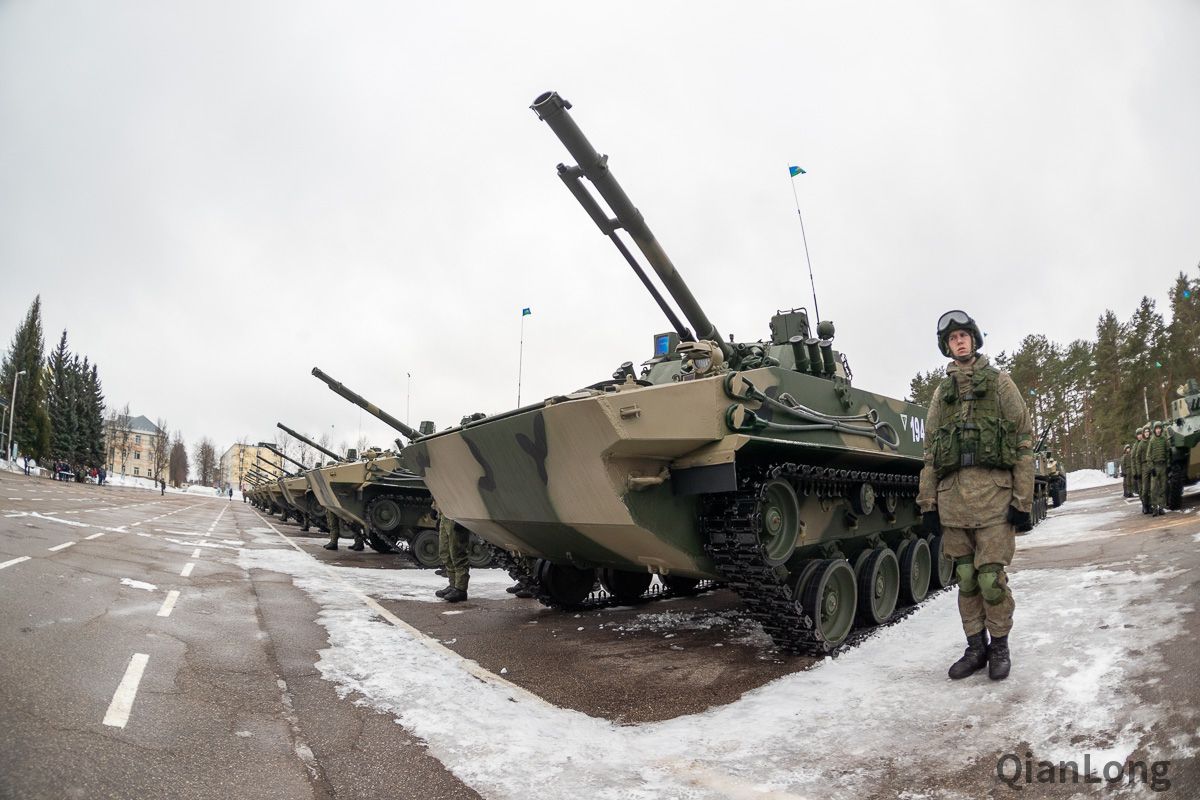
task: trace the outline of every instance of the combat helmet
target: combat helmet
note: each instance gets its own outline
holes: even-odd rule
[[[945,313],[938,318],[937,329],[938,345],[942,354],[947,357],[952,357],[948,345],[948,337],[951,332],[957,330],[962,330],[970,332],[973,338],[974,348],[976,352],[983,347],[983,336],[975,320],[963,310],[952,310]]]

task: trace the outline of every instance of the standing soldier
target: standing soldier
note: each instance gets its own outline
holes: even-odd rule
[[[1132,463],[1132,458],[1131,454],[1132,448],[1130,444],[1125,444],[1121,461],[1121,465],[1123,481],[1123,495],[1126,499],[1134,495],[1132,489],[1133,481],[1131,473]]]
[[[1005,570],[1015,553],[1015,532],[1032,530],[1033,477],[1031,420],[1019,391],[1009,375],[996,369],[979,351],[984,340],[976,322],[965,312],[956,310],[943,314],[936,327],[940,352],[953,360],[932,398],[926,421],[925,452],[918,499],[926,531],[943,534],[944,554],[954,560],[959,586],[959,612],[967,642],[965,653],[948,671],[951,679],[963,679],[987,665],[990,679],[1003,680],[1011,670],[1008,643],[1015,605]]]
[[[459,526],[447,515],[440,512],[435,501],[433,508],[439,512],[439,554],[449,582],[447,586],[434,594],[451,603],[461,602],[468,599],[469,569],[468,552],[469,532]]]
[[[341,536],[341,519],[331,512],[327,510],[326,515],[326,519],[330,532],[330,538],[328,543],[324,545],[324,549],[335,551],[338,549],[338,541]],[[354,533],[354,542],[348,549],[361,552],[364,548],[364,538],[360,529],[356,529]]]
[[[1131,451],[1131,467],[1133,479],[1133,492],[1141,498],[1142,493],[1142,468],[1143,452],[1147,443],[1144,438],[1142,429],[1138,428],[1135,432],[1135,442]]]
[[[1142,502],[1142,513],[1147,514],[1152,514],[1151,501],[1151,473],[1150,448],[1152,433],[1152,426],[1148,422],[1141,430],[1143,442],[1141,453],[1140,472],[1141,487],[1139,492]]]
[[[1151,512],[1153,516],[1163,515],[1166,502],[1166,481],[1170,452],[1169,440],[1165,434],[1165,424],[1161,421],[1154,424],[1152,436],[1147,447],[1151,478],[1150,499]]]

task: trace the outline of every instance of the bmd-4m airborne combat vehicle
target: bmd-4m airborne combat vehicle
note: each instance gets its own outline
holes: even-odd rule
[[[1177,389],[1178,398],[1172,402],[1168,432],[1171,448],[1167,479],[1167,504],[1169,509],[1178,510],[1182,509],[1182,493],[1184,486],[1200,482],[1200,382],[1193,378]]]
[[[627,361],[611,377],[584,389],[417,439],[401,453],[406,464],[423,478],[445,513],[500,548],[535,559],[540,599],[567,608],[586,602],[596,580],[618,601],[643,597],[656,574],[669,587],[715,580],[733,589],[779,646],[790,651],[829,652],[845,640],[854,626],[868,627],[890,620],[899,602],[914,603],[951,579],[950,561],[940,557],[940,538],[921,536],[915,499],[922,460],[921,424],[925,408],[852,387],[848,361],[831,346],[835,327],[826,320],[813,329],[803,308],[775,313],[768,341],[729,342],[717,331],[609,169],[607,157],[596,152],[568,114],[569,104],[553,91],[537,98],[532,107],[566,146],[578,166],[558,165],[558,175],[605,235],[610,237],[671,321],[675,331],[654,336],[653,356],[638,371]],[[633,240],[691,326],[685,325],[617,234],[622,229]],[[615,215],[611,219],[583,181],[585,176]]]

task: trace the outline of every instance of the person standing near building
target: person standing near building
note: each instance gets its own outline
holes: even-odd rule
[[[434,593],[439,597],[451,603],[460,602],[468,599],[469,569],[468,552],[469,532],[457,525],[454,520],[439,510],[435,501],[432,508],[439,513],[439,554],[448,579],[448,586]]]
[[[940,352],[952,359],[945,378],[936,389],[927,414],[924,464],[920,476],[918,500],[926,532],[941,533],[943,552],[954,561],[959,587],[958,606],[968,645],[962,657],[948,669],[951,679],[962,679],[987,666],[991,680],[1006,679],[1011,667],[1008,641],[1015,605],[1006,573],[1015,551],[1015,533],[1031,530],[1034,487],[1031,420],[1020,393],[1009,375],[995,368],[980,352],[984,339],[976,322],[964,311],[949,311],[939,318],[936,331]]]

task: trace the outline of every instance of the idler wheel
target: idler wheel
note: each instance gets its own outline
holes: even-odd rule
[[[421,567],[434,568],[440,565],[439,540],[438,532],[431,529],[422,529],[411,541],[411,548],[412,556]]]
[[[857,584],[859,599],[857,618],[861,626],[871,626],[881,624],[890,618],[895,609],[898,598],[900,581],[899,566],[895,553],[890,548],[882,547],[872,551],[863,562],[857,574]]]
[[[471,534],[468,546],[468,553],[467,557],[469,566],[473,568],[486,568],[491,566],[493,556],[490,547],[475,535]]]
[[[939,534],[930,538],[928,543],[931,565],[935,567],[931,571],[931,583],[934,588],[942,588],[950,586],[954,581],[954,565],[953,560],[946,556],[943,551],[943,535]]]
[[[567,607],[578,606],[588,597],[595,583],[595,569],[582,569],[569,565],[553,563],[540,559],[536,572],[540,584],[553,601]]]
[[[788,481],[776,478],[767,483],[763,490],[760,513],[762,522],[760,533],[760,541],[764,549],[766,563],[771,566],[778,566],[786,562],[794,552],[798,541],[801,527],[800,514],[800,503],[795,490]]]
[[[924,539],[918,538],[911,541],[900,556],[900,585],[902,598],[906,605],[921,602],[928,595],[931,573],[931,556],[929,546]]]
[[[829,645],[835,646],[844,641],[853,626],[857,602],[855,575],[848,562],[843,559],[826,559],[818,562],[815,570],[805,586],[801,602],[805,612],[811,617],[819,633]]]
[[[366,510],[366,515],[371,527],[380,532],[391,531],[401,524],[401,510],[399,504],[390,497],[379,497],[371,501]]]
[[[623,602],[637,600],[649,589],[653,576],[648,572],[638,572],[608,568],[604,568],[599,571],[600,581],[605,590],[616,599]]]

